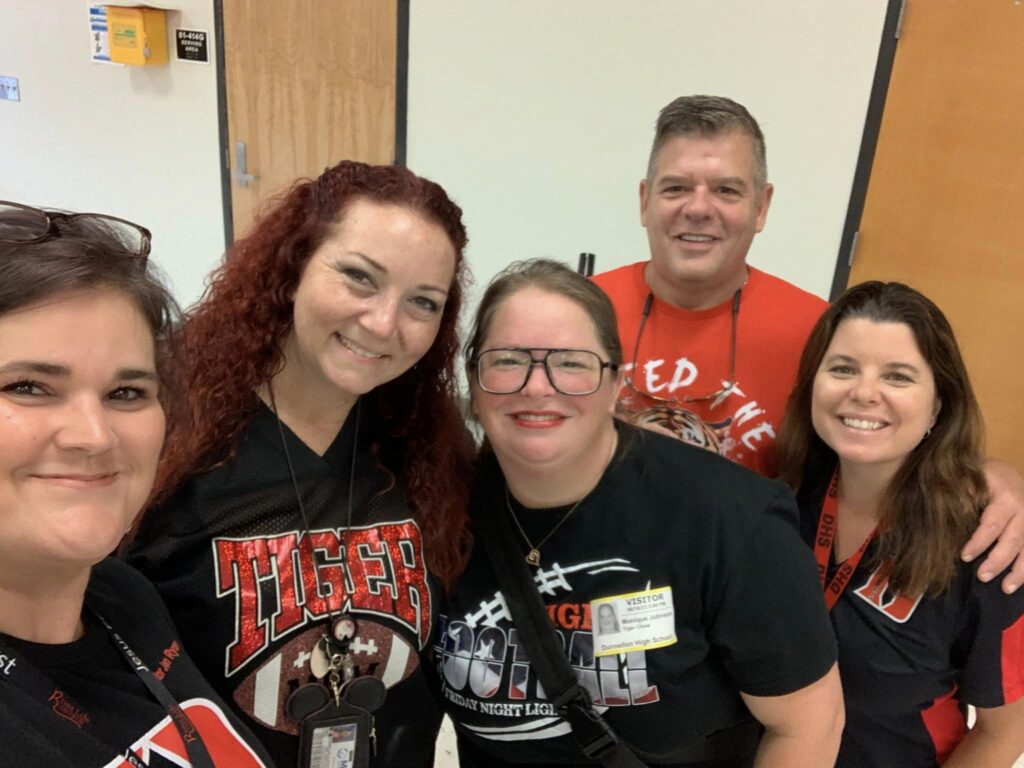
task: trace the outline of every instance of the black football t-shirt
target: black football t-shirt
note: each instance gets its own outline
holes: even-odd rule
[[[640,757],[653,764],[703,764],[685,757],[697,751],[723,754],[722,766],[750,766],[759,734],[736,745],[733,733],[749,734],[751,720],[738,691],[768,697],[793,692],[821,678],[835,662],[835,645],[810,552],[798,538],[796,506],[788,489],[708,452],[659,435],[620,425],[620,449],[596,489],[542,547],[535,580],[570,663],[598,710]],[[468,568],[440,616],[434,647],[446,709],[456,722],[463,768],[517,764],[572,765],[585,762],[566,721],[559,716],[535,677],[482,544],[477,544]],[[665,596],[669,587],[675,642],[659,647],[596,656],[594,606],[626,594],[619,602]],[[492,456],[484,465],[474,493],[474,522],[507,513],[504,482]],[[540,540],[568,509],[523,510],[516,513],[532,543]],[[665,612],[648,615],[663,623]]]

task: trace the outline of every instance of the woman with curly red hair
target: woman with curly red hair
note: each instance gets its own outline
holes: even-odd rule
[[[172,424],[155,491],[156,510],[146,517],[127,557],[156,583],[199,667],[245,719],[282,767],[308,762],[321,744],[377,750],[373,766],[430,766],[439,717],[418,660],[434,624],[439,584],[449,585],[465,564],[469,540],[465,510],[472,452],[456,401],[457,319],[463,293],[465,232],[460,209],[438,185],[401,168],[345,161],[313,180],[301,180],[263,213],[247,236],[232,247],[181,331],[184,362],[180,377],[188,402],[187,414]]]

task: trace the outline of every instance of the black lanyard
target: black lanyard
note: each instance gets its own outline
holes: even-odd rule
[[[192,768],[216,768],[196,728],[166,687],[148,668],[131,648],[99,613],[94,610],[92,612],[103,626],[128,664],[136,673],[147,689],[164,708],[177,730],[183,742]],[[14,663],[8,662],[5,674],[0,674],[0,681],[16,685],[34,701],[49,709],[44,702],[52,702],[55,696],[65,696],[49,678],[27,661],[22,654],[16,653],[0,640],[0,648]],[[148,768],[147,764],[132,752],[130,746],[120,752],[101,741],[88,727],[88,722],[77,722],[53,709],[59,720],[64,722],[70,733],[76,733],[89,739],[100,747],[102,751],[111,751],[135,768]]]
[[[714,410],[734,392],[738,389],[736,375],[737,335],[737,324],[741,301],[742,290],[746,283],[746,278],[744,284],[737,288],[732,297],[731,308],[731,326],[728,379],[722,382],[722,388],[708,394],[699,396],[687,395],[682,398],[682,402],[687,404],[708,401],[712,401],[707,410]],[[642,396],[658,402],[667,403],[672,407],[678,407],[679,401],[673,398],[664,398],[636,386],[633,380],[633,375],[639,364],[638,356],[642,335],[652,309],[654,294],[649,291],[644,302],[634,345],[632,359],[632,367],[623,382],[628,388]]]

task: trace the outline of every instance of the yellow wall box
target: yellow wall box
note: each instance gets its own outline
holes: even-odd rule
[[[112,61],[124,64],[143,66],[154,66],[168,64],[168,54],[165,10],[151,7],[135,6],[131,7],[108,5],[107,9],[110,55]]]

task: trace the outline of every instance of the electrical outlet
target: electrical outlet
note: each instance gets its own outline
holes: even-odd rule
[[[20,101],[20,91],[18,78],[9,76],[0,76],[0,100]]]

